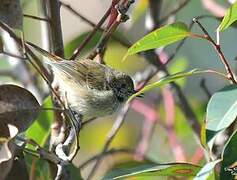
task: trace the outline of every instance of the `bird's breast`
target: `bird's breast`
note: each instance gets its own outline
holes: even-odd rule
[[[60,91],[62,96],[66,95],[66,98],[65,98],[72,109],[83,116],[83,119],[89,119],[95,117],[101,117],[112,114],[113,113],[121,106],[121,102],[118,101],[113,91],[111,90],[101,90],[91,89],[87,86],[83,86],[69,79],[65,79],[65,77],[57,76],[55,76],[57,81],[59,82]]]
[[[113,113],[119,108],[121,104],[115,97],[112,91],[101,91],[89,89],[85,87],[85,89],[81,89],[77,91],[73,91],[69,90],[67,93],[68,101],[71,107],[79,113],[83,115],[83,119],[89,119],[93,117],[101,117],[112,114]]]

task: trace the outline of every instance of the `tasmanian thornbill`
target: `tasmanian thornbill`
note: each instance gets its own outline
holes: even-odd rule
[[[29,43],[30,47],[31,46],[41,54],[49,59],[44,62],[49,65],[54,73],[54,77],[57,82],[59,86],[59,90],[61,95],[65,95],[68,103],[72,110],[82,115],[83,119],[86,120],[95,117],[100,117],[112,114],[114,112],[121,107],[122,104],[126,102],[129,97],[135,93],[134,86],[132,78],[124,73],[120,72],[109,67],[98,63],[89,59],[74,61],[66,60],[52,54],[51,54],[44,50],[33,44]]]

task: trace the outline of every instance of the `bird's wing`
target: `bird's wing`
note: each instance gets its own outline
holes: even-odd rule
[[[87,60],[75,61],[66,61],[54,62],[50,63],[51,66],[56,68],[58,69],[68,77],[68,79],[73,80],[78,83],[82,86],[86,86],[91,89],[104,90],[108,89],[108,83],[106,80],[106,67],[91,60]]]
[[[92,89],[102,90],[106,90],[108,86],[108,82],[106,81],[106,67],[100,64],[88,59],[79,61],[73,61],[65,60],[60,57],[50,53],[32,43],[28,42],[27,44],[34,48],[36,50],[42,55],[48,58],[49,60],[45,62],[51,66],[54,67],[60,71],[59,74],[62,73],[66,76],[68,80],[73,80],[83,86],[86,86]],[[110,69],[109,66],[107,69]]]
[[[48,58],[50,60],[45,62],[48,64],[50,64],[50,62],[55,62],[64,60],[60,57],[50,53],[36,45],[30,42],[27,42],[26,44],[31,46],[32,47],[37,51],[43,56]]]

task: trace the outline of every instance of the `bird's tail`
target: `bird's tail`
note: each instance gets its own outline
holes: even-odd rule
[[[47,51],[34,44],[30,42],[27,42],[26,44],[32,47],[43,56],[49,59],[50,60],[45,62],[48,64],[51,64],[51,62],[56,62],[64,60],[65,59],[63,59],[60,57],[50,53]]]

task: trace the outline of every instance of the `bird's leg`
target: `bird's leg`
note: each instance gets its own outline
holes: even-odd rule
[[[81,129],[82,125],[82,115],[77,112],[73,110],[72,111],[73,115],[76,121],[77,121],[77,126],[78,124],[77,129],[78,127],[77,131]]]
[[[80,114],[76,111],[72,109],[70,109],[70,107],[68,103],[67,94],[67,92],[65,92],[64,95],[64,100],[66,109],[71,110],[73,118],[70,119],[74,122],[73,123],[75,126],[77,132],[81,129],[82,125],[82,115]],[[76,123],[75,121],[76,119]]]

